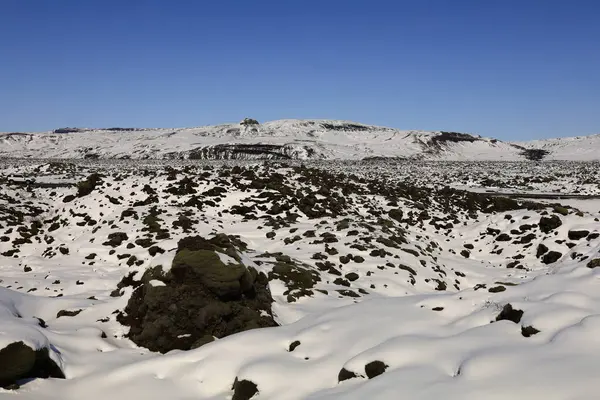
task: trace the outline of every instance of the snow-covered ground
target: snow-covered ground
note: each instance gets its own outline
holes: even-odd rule
[[[488,197],[487,191],[598,195],[600,186],[597,163],[421,163],[409,162],[223,163],[49,162],[15,161],[0,165],[0,349],[19,340],[33,349],[45,349],[67,378],[24,380],[19,390],[0,390],[0,397],[31,400],[58,399],[312,399],[592,399],[597,398],[597,371],[600,366],[600,268],[592,268],[600,257],[600,207],[577,207],[577,203],[538,204]],[[134,287],[126,284],[114,293],[121,279],[131,273],[135,282],[152,266],[170,271],[182,239],[198,235],[208,238],[220,233],[237,236],[247,247],[237,245],[237,254],[217,253],[224,264],[239,262],[268,276],[276,327],[253,329],[217,339],[194,349],[157,353],[136,345],[119,316],[126,315]],[[292,275],[275,274],[281,263],[294,266]],[[75,186],[75,182],[91,182],[93,173],[100,174],[97,184]],[[171,285],[159,277],[144,284],[151,286]],[[125,239],[114,240],[114,233],[126,233]]]
[[[508,161],[525,160],[524,149],[541,149],[547,151],[544,159],[587,161],[600,159],[600,135],[518,143],[514,143],[473,135],[438,132],[408,131],[336,120],[279,120],[256,125],[228,124],[190,128],[130,129],[117,128],[103,129],[75,129],[68,131],[29,133],[0,133],[0,156],[9,157],[52,158],[109,158],[160,159],[169,158],[252,159],[256,158],[331,159],[355,160],[370,157],[398,157],[424,160],[483,161],[487,160]],[[262,145],[260,149],[252,146]]]

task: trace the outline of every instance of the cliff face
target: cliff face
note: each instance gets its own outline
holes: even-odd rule
[[[167,154],[167,158],[174,159],[220,160],[259,160],[264,159],[268,160],[275,159],[311,159],[315,154],[315,150],[307,146],[289,144],[283,145],[261,144],[219,144],[217,145],[201,147],[188,151],[171,153]]]

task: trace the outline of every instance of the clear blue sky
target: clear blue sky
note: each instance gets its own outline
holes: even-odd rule
[[[175,0],[149,1],[125,0],[0,0],[0,131],[40,131],[66,126],[105,127],[113,126],[158,127],[194,126],[238,121],[247,116],[262,121],[285,118],[321,118],[344,119],[405,129],[446,130],[475,133],[509,140],[600,133],[600,0],[362,0],[195,1]]]

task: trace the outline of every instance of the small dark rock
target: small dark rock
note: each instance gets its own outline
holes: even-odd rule
[[[569,231],[568,232],[568,236],[569,240],[579,240],[588,236],[589,235],[589,231],[585,230],[571,230]]]
[[[514,309],[510,303],[507,303],[503,308],[500,314],[496,317],[496,321],[507,320],[511,321],[515,323],[519,323],[524,313],[522,310]]]
[[[357,273],[353,272],[352,272],[345,275],[345,278],[352,282],[357,280],[358,278],[359,280],[359,276]]]
[[[600,267],[600,258],[596,258],[598,259],[592,259],[592,260],[588,262],[586,266],[591,269],[595,268]]]
[[[344,381],[358,377],[358,375],[344,368],[342,368],[339,373],[338,376],[338,382],[340,382]]]
[[[522,327],[521,330],[522,336],[527,337],[533,336],[534,335],[540,332],[540,331],[532,326],[525,326],[527,327]]]
[[[562,222],[560,218],[556,215],[552,215],[551,217],[542,216],[539,223],[540,230],[544,233],[548,233],[553,230],[561,226]]]
[[[387,365],[381,361],[376,360],[369,363],[365,365],[365,372],[368,378],[371,379],[384,373],[385,371],[388,367],[388,365]]]
[[[288,350],[289,352],[293,352],[301,343],[300,341],[296,340],[289,345],[289,349]]]
[[[562,257],[562,253],[555,251],[550,251],[542,257],[542,262],[545,264],[549,264],[553,263],[557,261]]]
[[[509,241],[513,238],[511,236],[505,233],[499,234],[496,238],[497,241]]]
[[[537,258],[541,258],[540,257],[548,252],[548,247],[543,244],[539,244],[537,248],[536,255]]]
[[[65,316],[72,317],[77,315],[82,311],[84,310],[80,309],[78,310],[72,311],[64,310],[60,310],[57,314],[57,318],[59,318]]]
[[[500,285],[488,289],[488,292],[492,293],[496,293],[505,291],[507,287]]]
[[[233,384],[232,389],[234,391],[233,395],[232,400],[248,400],[250,399],[259,392],[256,384],[251,381],[247,380],[241,380],[241,381],[236,378]]]

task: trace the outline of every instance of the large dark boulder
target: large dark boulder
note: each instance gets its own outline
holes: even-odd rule
[[[223,234],[209,240],[198,236],[185,238],[179,241],[178,248],[170,271],[165,274],[160,267],[148,269],[133,293],[123,313],[118,318],[121,323],[130,326],[129,338],[141,346],[164,353],[174,349],[188,350],[211,342],[215,337],[220,338],[250,329],[276,326],[271,309],[272,298],[269,290],[267,276],[242,263],[239,254],[244,244]]]
[[[36,378],[47,378],[51,377],[64,379],[65,377],[62,371],[54,361],[50,358],[48,348],[43,348],[36,351],[21,341],[11,343],[0,350],[0,387],[7,388],[16,388],[20,380]]]

